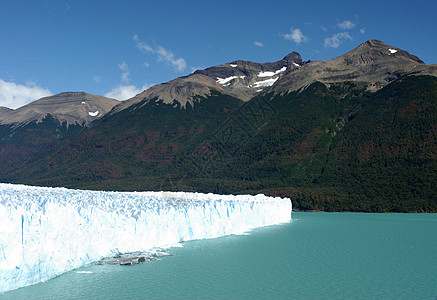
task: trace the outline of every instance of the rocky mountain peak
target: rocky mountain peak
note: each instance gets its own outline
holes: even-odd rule
[[[357,47],[357,48],[368,47],[376,47],[387,46],[386,44],[379,40],[368,40]]]
[[[305,63],[302,59],[300,54],[296,52],[293,51],[282,59],[282,60],[288,64],[293,63],[293,62],[301,66]]]
[[[400,61],[404,60],[413,62],[417,64],[423,64],[424,62],[417,57],[403,50],[396,47],[390,46],[378,40],[368,40],[349,52],[339,57],[339,58],[344,60],[347,65],[367,65],[382,62],[380,61],[393,62]]]
[[[277,93],[288,92],[304,88],[314,82],[318,81],[329,85],[349,81],[355,82],[367,87],[368,91],[375,91],[383,87],[394,80],[404,75],[412,73],[431,75],[437,74],[436,66],[432,65],[427,65],[417,57],[399,48],[388,45],[378,40],[369,40],[343,55],[326,61],[314,61],[305,63],[302,67],[287,73],[270,89]]]
[[[60,97],[66,97],[64,98],[71,97],[82,97],[88,95],[89,95],[89,94],[83,91],[76,91],[74,92],[62,92],[58,94],[56,94]]]

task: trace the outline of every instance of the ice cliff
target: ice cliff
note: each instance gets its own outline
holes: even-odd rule
[[[291,219],[291,200],[257,195],[223,195],[177,192],[112,192],[73,190],[62,188],[34,187],[8,184],[0,184],[0,293],[50,279],[63,273],[109,256],[127,252],[147,250],[156,247],[168,247],[182,241],[210,238],[241,233],[257,227],[287,222]]]

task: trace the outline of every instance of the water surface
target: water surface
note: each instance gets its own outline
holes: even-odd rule
[[[215,239],[194,241],[183,243],[183,247],[170,249],[171,256],[133,266],[93,265],[78,269],[41,284],[23,288],[0,295],[0,299],[316,299],[437,299],[437,214],[375,214],[353,213],[293,213],[293,222],[286,224],[256,229],[248,235],[229,236]]]

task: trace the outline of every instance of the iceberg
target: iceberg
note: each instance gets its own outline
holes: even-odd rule
[[[117,192],[74,190],[63,188],[35,187],[0,183],[0,292],[6,291],[45,281],[61,274],[107,257],[123,253],[170,247],[184,241],[218,237],[226,235],[244,233],[254,228],[287,222],[291,220],[292,205],[290,199],[257,195],[225,195],[179,192]]]

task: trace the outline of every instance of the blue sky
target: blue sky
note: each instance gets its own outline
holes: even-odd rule
[[[121,100],[128,98],[150,86],[192,73],[195,69],[208,67],[240,59],[261,62],[278,61],[292,51],[298,51],[304,60],[326,60],[343,54],[369,39],[378,39],[390,45],[406,50],[430,64],[437,64],[437,19],[435,15],[437,5],[436,1],[352,1],[259,1],[158,1],[28,0],[0,0],[0,106],[16,108],[44,96],[66,91],[84,91],[94,94],[111,96]]]

